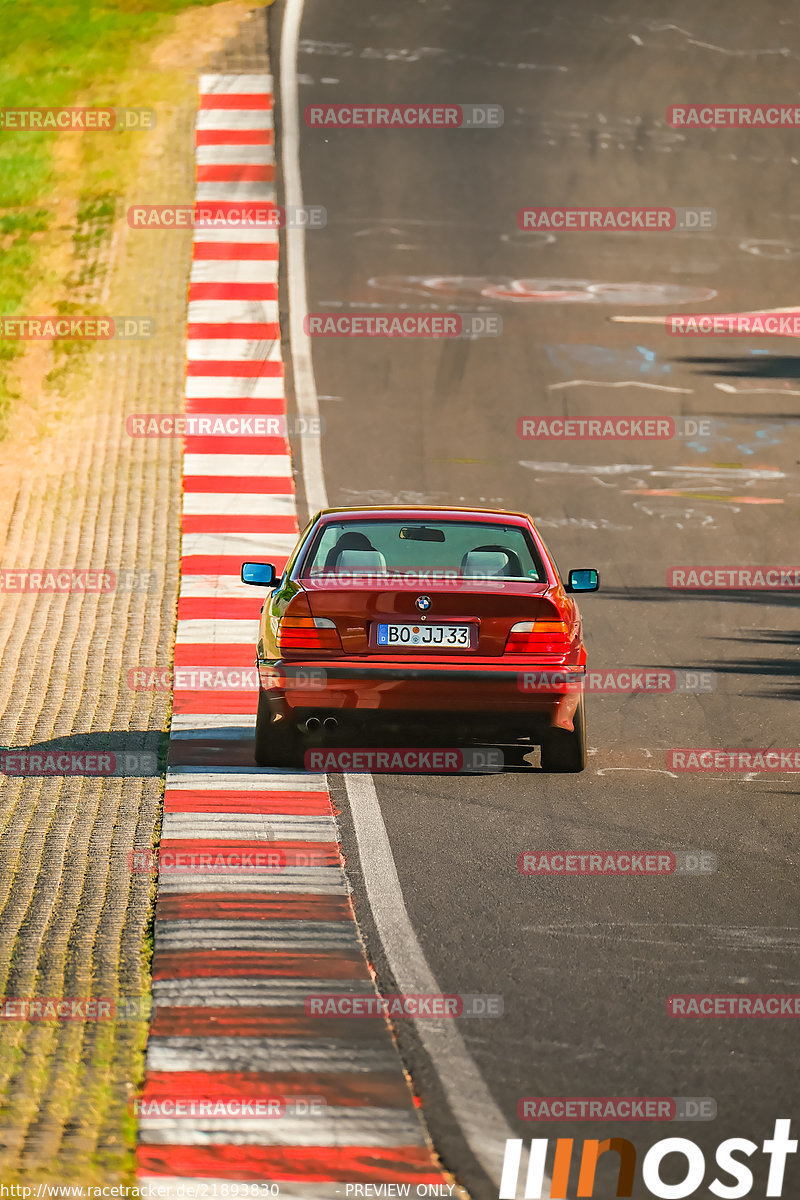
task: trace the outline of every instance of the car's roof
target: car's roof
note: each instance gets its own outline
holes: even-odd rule
[[[508,524],[527,524],[531,519],[528,515],[520,512],[472,507],[448,506],[427,506],[386,505],[382,506],[353,506],[325,509],[318,514],[321,519],[332,519],[338,517],[347,517],[367,519],[391,518],[401,515],[405,518],[414,520],[429,518],[465,521],[479,519],[493,523]]]

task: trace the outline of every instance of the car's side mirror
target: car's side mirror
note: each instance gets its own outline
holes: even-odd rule
[[[599,588],[599,572],[595,569],[577,569],[569,571],[568,581],[565,590],[569,593],[588,592],[597,591]]]
[[[244,562],[241,569],[241,579],[243,583],[258,586],[273,586],[277,579],[277,572],[275,566],[269,563]]]

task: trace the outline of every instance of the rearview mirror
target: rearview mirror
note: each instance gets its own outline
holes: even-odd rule
[[[423,526],[410,526],[408,527],[402,527],[399,532],[400,539],[425,542],[445,542],[445,532],[439,528]]]
[[[568,582],[565,590],[570,593],[598,591],[599,587],[599,572],[595,569],[577,569],[569,571]]]
[[[258,586],[272,586],[276,582],[277,572],[274,564],[251,562],[244,562],[241,569],[241,579],[243,583]]]

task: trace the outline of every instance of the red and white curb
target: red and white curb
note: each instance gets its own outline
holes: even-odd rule
[[[387,1024],[379,1019],[322,1019],[305,1015],[307,994],[361,994],[375,991],[354,919],[325,776],[258,770],[251,764],[256,692],[175,689],[166,785],[153,965],[153,1011],[139,1111],[138,1178],[158,1184],[160,1197],[228,1194],[223,1185],[235,1181],[274,1185],[258,1194],[311,1199],[345,1196],[345,1184],[410,1184],[412,1193],[451,1193],[429,1145]],[[290,447],[284,437],[197,437],[185,437],[182,561],[175,668],[252,668],[261,597],[239,582],[240,563],[247,558],[284,564],[297,535]],[[186,413],[286,416],[278,318],[278,233],[272,229],[196,228],[188,305]],[[275,202],[271,77],[262,74],[202,75],[196,133],[197,201]],[[238,1102],[279,1099],[284,1107],[273,1118],[231,1115]],[[268,872],[256,865],[270,852],[281,855],[282,869]],[[215,867],[224,855],[238,856],[239,870]],[[196,1115],[199,1101],[209,1101],[208,1115]]]

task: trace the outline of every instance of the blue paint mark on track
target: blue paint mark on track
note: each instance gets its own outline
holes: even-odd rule
[[[590,369],[596,377],[608,379],[625,379],[639,374],[658,377],[671,374],[672,364],[658,361],[657,352],[645,346],[624,347],[620,349],[597,345],[577,343],[562,343],[545,346],[545,350],[551,364],[565,375],[571,374],[578,369]]]

